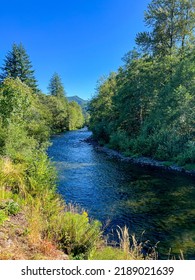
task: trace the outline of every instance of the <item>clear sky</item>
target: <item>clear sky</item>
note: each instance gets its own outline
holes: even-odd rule
[[[40,89],[46,94],[49,81],[55,71],[61,76],[63,84],[68,96],[77,95],[84,99],[90,99],[94,94],[97,81],[102,75],[107,75],[112,71],[116,71],[122,64],[121,57],[135,46],[135,37],[137,33],[146,29],[144,25],[144,13],[150,0],[54,0],[50,1],[42,0],[25,0],[9,1],[5,0],[0,2],[0,66],[2,66],[5,56],[11,48],[13,43],[22,43],[30,57]]]

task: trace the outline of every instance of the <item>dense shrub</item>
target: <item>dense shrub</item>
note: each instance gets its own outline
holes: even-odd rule
[[[126,132],[124,131],[118,131],[113,133],[112,133],[110,137],[109,146],[110,147],[116,149],[116,150],[125,151],[129,150],[131,145],[130,140]]]
[[[100,236],[101,234],[100,229],[101,225],[99,221],[93,220],[95,221],[90,221],[88,216],[86,212],[84,212],[80,214],[78,213],[67,212],[64,214],[63,221],[63,227],[61,233],[60,242],[62,247],[68,254],[73,256],[74,257],[80,255],[81,255],[86,259],[89,255],[92,249],[93,250],[97,245],[97,244],[100,240]]]

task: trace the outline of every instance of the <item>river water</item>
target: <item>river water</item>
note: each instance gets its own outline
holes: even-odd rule
[[[109,158],[102,152],[95,150],[93,146],[83,140],[91,136],[91,132],[84,129],[82,129],[55,136],[51,139],[52,145],[47,152],[49,156],[55,164],[59,175],[58,190],[67,203],[78,204],[87,211],[92,218],[100,220],[103,224],[104,234],[109,236],[109,240],[116,237],[116,230],[118,226],[122,227],[127,226],[129,230],[130,234],[135,234],[137,239],[150,240],[151,245],[158,243],[157,247],[160,259],[167,259],[170,248],[171,253],[177,257],[180,251],[183,251],[185,259],[195,259],[195,179],[176,173],[172,173],[161,171],[151,170]]]

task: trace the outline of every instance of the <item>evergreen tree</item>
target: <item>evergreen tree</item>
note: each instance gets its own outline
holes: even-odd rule
[[[48,88],[50,94],[57,97],[65,97],[65,93],[66,94],[60,77],[57,73],[54,73],[51,79],[50,78],[50,82]]]
[[[63,131],[68,129],[68,101],[66,97],[66,95],[60,76],[56,73],[54,73],[50,80],[48,88],[50,95],[48,99],[48,107],[52,115],[53,122],[52,126],[52,130],[56,131],[57,132]]]
[[[13,44],[12,49],[12,50],[8,52],[4,61],[4,66],[0,68],[2,69],[2,74],[0,75],[0,79],[1,83],[5,78],[14,78],[14,79],[18,78],[32,89],[34,92],[37,91],[37,82],[34,75],[34,70],[32,70],[32,65],[31,63],[28,55],[22,44],[16,45],[18,44]]]

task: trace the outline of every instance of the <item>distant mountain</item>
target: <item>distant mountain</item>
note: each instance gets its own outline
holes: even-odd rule
[[[78,103],[82,108],[85,108],[87,105],[88,101],[81,98],[75,95],[76,96],[67,97],[67,98],[69,102],[74,101]]]

